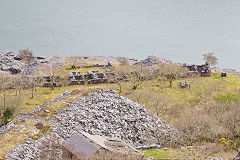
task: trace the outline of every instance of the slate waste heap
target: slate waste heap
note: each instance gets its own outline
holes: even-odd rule
[[[27,159],[38,158],[42,153],[47,151],[42,151],[41,146],[46,143],[46,137],[54,137],[60,139],[59,147],[63,143],[68,141],[73,135],[84,131],[90,135],[97,135],[107,137],[110,139],[116,138],[133,147],[153,146],[176,145],[182,144],[186,138],[175,128],[167,123],[162,119],[156,116],[142,105],[115,93],[115,91],[97,87],[85,89],[80,88],[79,91],[89,91],[88,95],[80,96],[73,101],[68,107],[56,111],[50,120],[51,124],[51,128],[48,134],[45,135],[36,140],[29,139],[24,143],[17,146],[7,153],[7,159]],[[56,159],[61,158],[63,154],[62,148],[55,149],[58,153]]]

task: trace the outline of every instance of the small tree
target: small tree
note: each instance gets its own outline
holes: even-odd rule
[[[122,90],[122,83],[125,82],[130,82],[132,85],[132,89],[136,90],[144,81],[151,80],[153,77],[153,72],[152,68],[145,66],[141,66],[137,65],[135,66],[127,65],[124,63],[115,68],[114,73],[113,75],[109,76],[111,81],[118,83],[119,87],[119,91],[121,94]]]
[[[8,107],[4,108],[1,118],[5,125],[7,123],[9,119],[13,117],[14,112],[15,108],[11,107]]]
[[[217,56],[214,56],[214,53],[210,53],[206,54],[203,54],[204,59],[205,63],[206,61],[209,65],[214,66],[218,63],[217,61],[219,60],[215,57]]]
[[[47,77],[50,79],[50,82],[49,82],[52,89],[53,91],[54,87],[59,83],[60,79],[61,81],[60,76],[63,74],[62,71],[59,70],[60,66],[59,64],[53,64],[49,65],[43,66],[40,68],[40,75],[44,77],[46,76]]]
[[[116,67],[113,72],[114,73],[111,73],[108,77],[108,79],[112,82],[117,83],[119,88],[118,91],[119,89],[119,93],[122,93],[122,87],[123,83],[127,81],[128,70],[129,66],[121,65],[117,67]]]
[[[81,62],[80,64],[82,57],[80,56],[70,56],[72,57],[67,57],[66,60],[68,64],[69,64],[71,68],[69,69],[76,69],[79,64],[80,67]]]
[[[128,59],[125,57],[118,57],[117,60],[120,64],[120,65],[124,66],[122,65],[129,65]]]
[[[1,74],[0,81],[0,91],[2,92],[3,98],[3,108],[7,107],[6,106],[6,91],[9,89],[13,88],[13,82],[12,84],[13,78],[12,79],[11,75],[5,74]]]
[[[129,68],[130,73],[128,75],[128,79],[132,84],[132,89],[137,89],[137,87],[141,85],[144,81],[151,80],[153,77],[153,72],[152,68],[145,66],[135,65],[137,66],[131,66],[130,70]]]
[[[182,67],[181,65],[175,64],[162,64],[157,70],[157,72],[158,76],[163,77],[164,77],[165,80],[169,82],[169,86],[172,87],[172,85],[173,81],[174,81],[181,78],[181,77],[185,76],[188,72],[187,68]]]
[[[38,84],[40,81],[38,77],[36,76],[29,76],[26,82],[28,83],[28,86],[27,87],[31,89],[31,98],[35,97],[34,96],[34,92],[36,92],[36,88]]]
[[[28,64],[32,62],[33,58],[33,54],[31,50],[27,49],[23,49],[19,51],[20,58],[26,63]]]

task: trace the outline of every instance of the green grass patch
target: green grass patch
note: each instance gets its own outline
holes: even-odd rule
[[[153,157],[158,160],[169,159],[180,159],[184,154],[183,152],[177,151],[173,149],[152,149],[150,150],[143,150],[141,151],[144,155],[146,158]]]
[[[240,99],[240,97],[239,93],[235,92],[228,92],[224,94],[220,93],[218,93],[212,98],[218,103],[224,104],[233,103],[239,103]]]

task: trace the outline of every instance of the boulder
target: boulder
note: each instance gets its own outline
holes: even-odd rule
[[[240,160],[240,148],[238,151],[238,155],[232,160]]]

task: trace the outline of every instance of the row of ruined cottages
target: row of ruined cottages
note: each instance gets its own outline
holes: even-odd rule
[[[70,85],[85,85],[87,81],[87,84],[95,84],[106,83],[108,80],[108,75],[110,74],[110,70],[108,68],[106,71],[100,72],[96,70],[90,70],[86,73],[82,73],[82,75],[79,71],[77,72],[74,71],[69,73],[69,79],[70,77],[69,84]]]
[[[108,81],[108,75],[112,73],[110,70],[111,69],[106,69],[106,71],[100,72],[96,70],[90,70],[86,73],[82,73],[78,71],[73,71],[68,74],[68,79],[67,85],[77,85],[94,84],[107,83]],[[42,87],[51,87],[52,85],[55,87],[61,85],[56,82],[62,81],[60,76],[54,76],[55,82],[53,82],[52,77],[48,76],[45,76],[43,77],[44,81],[42,85]]]
[[[114,74],[110,69],[106,69],[106,71],[100,72],[96,70],[90,70],[86,73],[82,73],[78,71],[73,71],[69,73],[68,78],[69,79],[67,85],[76,85],[95,84],[105,83],[109,82],[109,79],[108,78],[110,74]],[[206,63],[202,65],[187,65],[185,64],[182,66],[188,68],[189,71],[187,76],[189,77],[198,76],[200,75],[202,77],[211,77],[211,69],[209,64],[207,63]],[[50,77],[47,76],[42,78],[46,79],[42,86],[45,87],[49,87],[52,85],[52,81]],[[226,73],[222,73],[221,76],[224,77],[226,76]],[[58,86],[55,82],[54,85],[54,86]],[[59,78],[60,80],[60,77],[56,77]]]

